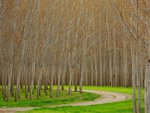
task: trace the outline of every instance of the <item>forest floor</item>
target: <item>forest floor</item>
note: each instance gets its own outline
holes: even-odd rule
[[[90,89],[92,90],[84,90],[84,92],[92,93],[95,94],[100,95],[99,98],[96,99],[92,101],[79,102],[75,102],[66,104],[55,105],[44,107],[25,107],[9,108],[0,108],[0,113],[14,113],[20,111],[25,111],[25,113],[31,113],[29,112],[33,113],[37,112],[37,110],[40,110],[39,113],[49,113],[47,112],[42,110],[41,112],[41,109],[45,109],[47,110],[51,108],[53,108],[54,109],[59,107],[60,108],[64,107],[64,106],[68,107],[79,106],[88,106],[95,105],[99,104],[97,105],[103,104],[117,102],[128,100],[132,99],[131,98],[131,95],[123,93],[114,92],[112,91],[110,92],[106,91],[102,91],[96,90]],[[53,113],[52,111],[51,113]],[[29,111],[30,110],[32,111]],[[34,111],[35,109],[35,112]]]

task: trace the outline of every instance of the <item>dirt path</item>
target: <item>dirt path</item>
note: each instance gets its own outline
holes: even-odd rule
[[[102,104],[116,102],[127,100],[131,99],[131,96],[126,94],[121,93],[107,92],[103,91],[89,90],[85,90],[83,91],[88,92],[96,94],[101,95],[101,97],[96,99],[96,100],[88,102],[80,102],[74,103],[64,104],[52,106],[49,107],[55,107],[70,106],[84,106],[91,105]],[[26,111],[31,110],[35,108],[41,108],[39,107],[20,107],[16,108],[0,108],[0,113],[14,113],[18,111]]]

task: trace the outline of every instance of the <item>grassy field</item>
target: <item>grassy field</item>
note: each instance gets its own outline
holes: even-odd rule
[[[21,92],[21,98],[18,102],[14,102],[14,97],[11,97],[9,102],[7,102],[3,101],[1,93],[0,94],[0,107],[23,107],[30,106],[34,107],[37,106],[35,107],[41,106],[39,107],[44,107],[52,105],[64,104],[72,102],[90,101],[91,101],[99,97],[99,95],[90,93],[85,93],[81,94],[78,92],[74,92],[69,96],[67,95],[67,91],[65,91],[61,92],[59,97],[54,96],[56,95],[56,91],[54,91],[53,96],[53,98],[50,98],[49,96],[49,92],[48,95],[45,95],[43,90],[41,94],[41,98],[40,96],[39,99],[36,99],[36,94],[34,95],[33,100],[26,99],[24,94],[25,93]]]
[[[45,108],[35,109],[31,111],[23,112],[26,113],[133,113],[132,106],[133,106],[132,104],[132,100],[128,100],[128,101],[119,102],[106,104],[100,105],[84,106],[71,107],[71,106],[66,107],[52,108]],[[84,86],[84,89],[93,90],[98,90],[114,92],[120,92],[128,94],[131,94],[132,96],[132,88],[125,88],[117,87],[119,88],[105,87],[90,87],[86,86],[85,88]],[[144,91],[142,88],[142,110],[144,113]]]

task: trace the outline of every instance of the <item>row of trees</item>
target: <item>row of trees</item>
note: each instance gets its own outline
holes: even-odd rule
[[[64,86],[68,84],[68,94],[71,94],[72,90],[72,85],[74,85],[74,90],[77,91],[78,84],[80,87],[80,93],[82,93],[82,85],[111,86],[123,86],[127,87],[132,85],[134,90],[133,94],[134,102],[134,111],[140,113],[141,99],[140,88],[144,87],[145,77],[149,69],[147,65],[149,44],[148,39],[150,35],[149,18],[149,0],[71,0],[10,0],[1,0],[0,5],[1,10],[0,21],[1,25],[0,42],[0,79],[1,89],[4,100],[9,101],[10,96],[14,96],[16,102],[20,97],[20,90],[24,90],[26,98],[33,99],[34,87],[37,91],[37,98],[39,98],[42,89],[44,89],[46,95],[49,90],[51,98],[53,91],[53,85],[57,85],[56,96],[59,96],[61,89],[64,90]],[[146,97],[149,98],[149,80],[147,75],[146,78]],[[135,92],[138,87],[138,111],[136,104],[136,94]],[[148,113],[149,108],[147,105],[146,109],[146,113]],[[150,104],[147,100],[146,105]]]
[[[140,59],[137,57],[140,57],[140,54],[146,54],[145,59],[143,62],[146,68],[145,69],[145,113],[150,113],[150,83],[150,59],[150,20],[150,1],[148,0],[135,0],[125,1],[123,5],[125,6],[123,8],[117,0],[115,0],[116,7],[121,18],[123,24],[126,29],[126,30],[130,36],[131,39],[134,40],[134,46],[137,45],[136,50],[134,53],[135,55],[136,56],[131,58],[135,61],[132,61],[132,77],[133,95],[133,101],[134,113],[141,113],[141,85],[139,82],[140,78],[139,71],[141,71],[143,67],[142,68],[141,64],[138,59]],[[136,90],[138,91],[138,95],[136,95]],[[137,97],[138,99],[138,104],[136,101]],[[143,50],[139,50],[142,48],[143,48]],[[132,21],[127,21],[130,20]]]

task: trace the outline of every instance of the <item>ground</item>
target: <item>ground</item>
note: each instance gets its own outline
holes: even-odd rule
[[[29,111],[25,111],[22,113],[133,113],[132,108],[132,100],[130,99],[125,101],[112,103],[112,102],[106,104],[102,104],[86,106],[70,106],[60,107],[50,108],[45,106],[40,108],[37,108],[33,110]],[[131,95],[132,95],[132,88],[124,88],[120,87],[116,88],[112,87],[84,87],[85,90],[89,90],[92,91],[90,90],[99,91],[106,91],[111,93],[112,92],[117,92],[126,94]],[[144,112],[144,92],[142,89],[142,109]]]
[[[31,107],[29,106],[34,107],[40,107],[38,106],[42,107],[42,106],[44,107],[53,105],[64,104],[72,102],[78,102],[87,101],[91,101],[99,97],[99,95],[92,93],[88,93],[88,92],[81,94],[78,92],[73,92],[72,95],[68,95],[66,90],[61,92],[59,97],[56,97],[56,90],[54,90],[53,93],[53,98],[50,98],[49,96],[49,92],[46,96],[42,90],[42,94],[40,98],[39,96],[39,99],[36,99],[36,93],[33,97],[33,100],[26,99],[24,94],[25,93],[21,92],[21,99],[17,102],[14,101],[14,97],[11,97],[9,102],[7,102],[3,101],[3,99],[1,93],[0,94],[0,108],[3,107]]]

